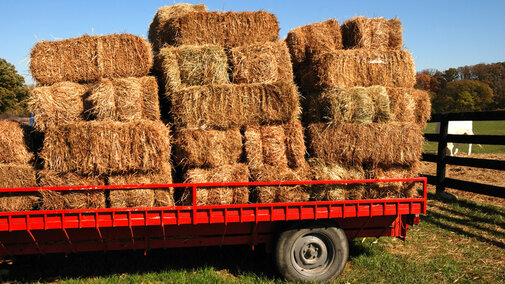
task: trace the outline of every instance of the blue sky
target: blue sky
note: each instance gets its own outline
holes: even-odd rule
[[[427,0],[422,1],[406,0],[401,1],[357,0],[314,0],[310,1],[286,0],[259,0],[251,1],[227,0],[190,1],[186,3],[205,3],[209,10],[242,11],[266,10],[276,15],[281,26],[280,37],[284,37],[291,28],[336,17],[340,23],[354,16],[360,15],[371,17],[399,18],[403,23],[404,47],[412,52],[418,71],[429,68],[444,70],[450,67],[505,61],[505,1],[500,0],[474,1],[461,0],[455,1],[447,0],[443,1]],[[28,65],[28,58],[31,47],[39,40],[51,40],[75,37],[85,34],[105,34],[126,32],[146,37],[149,24],[157,9],[162,6],[175,4],[181,1],[167,0],[163,1],[157,0],[83,0],[79,1],[67,0],[40,1],[30,0],[0,0],[0,25],[3,29],[0,33],[0,56],[16,66],[17,71],[31,82]]]

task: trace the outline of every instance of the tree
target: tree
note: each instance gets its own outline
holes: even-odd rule
[[[423,90],[428,91],[431,93],[435,93],[438,92],[439,88],[439,84],[438,80],[434,77],[431,76],[427,73],[421,73],[416,75],[416,83],[415,88]]]
[[[12,109],[16,107],[23,107],[24,101],[28,96],[29,92],[27,87],[24,84],[24,78],[18,74],[14,66],[6,61],[5,59],[0,58],[0,113],[2,113],[9,109]]]
[[[488,110],[492,107],[494,94],[492,89],[485,83],[473,80],[462,80],[458,81],[448,82],[445,87],[438,92],[433,98],[432,105],[433,110],[435,113],[442,112],[460,112],[483,111]]]

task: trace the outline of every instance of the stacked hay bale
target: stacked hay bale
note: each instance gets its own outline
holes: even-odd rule
[[[0,188],[36,187],[36,172],[34,166],[34,142],[32,138],[32,128],[13,121],[0,120]],[[21,211],[34,209],[39,199],[37,193],[31,193],[22,192],[18,193],[0,193],[0,211]]]
[[[371,18],[357,17],[347,21],[340,27],[334,19],[297,28],[289,32],[286,40],[291,53],[296,79],[304,93],[305,99],[302,104],[304,110],[303,119],[307,126],[307,139],[312,157],[309,162],[315,178],[320,180],[333,179],[364,179],[406,178],[417,176],[423,140],[421,131],[430,115],[429,95],[425,92],[413,89],[415,82],[415,72],[413,60],[409,52],[402,49],[402,29],[399,19],[386,20],[382,18]],[[361,184],[313,187],[312,197],[317,200],[334,200],[368,198],[412,197],[415,193],[414,186],[410,183],[394,183],[367,185]]]
[[[162,90],[169,101],[171,120],[175,124],[174,155],[176,163],[184,173],[182,179],[186,182],[234,182],[292,180],[301,177],[299,168],[304,167],[306,173],[308,168],[303,158],[305,152],[301,125],[298,119],[300,112],[298,91],[294,83],[288,49],[284,42],[278,42],[279,27],[275,16],[266,12],[207,12],[203,5],[180,4],[161,8],[156,14],[148,32],[155,51],[155,68],[161,79]],[[199,189],[198,204],[224,204],[249,202],[249,191],[247,187]],[[279,200],[273,193],[267,199],[258,193],[259,202],[273,202]],[[188,189],[182,196],[186,204],[191,203],[191,193]],[[273,191],[270,187],[255,189],[259,191]],[[301,190],[293,187],[292,192]]]
[[[44,161],[44,169],[39,172],[39,186],[75,186],[172,183],[170,161],[170,131],[160,120],[157,80],[148,75],[153,61],[149,44],[142,38],[127,34],[116,34],[106,36],[87,36],[59,41],[43,41],[36,44],[31,53],[31,72],[38,85],[31,93],[28,106],[35,116],[35,128],[45,134],[43,149],[40,154]],[[74,191],[70,192],[42,191],[42,209],[70,209],[114,207],[173,205],[172,190],[148,190]]]

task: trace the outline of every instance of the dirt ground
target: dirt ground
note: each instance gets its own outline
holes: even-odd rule
[[[446,172],[446,177],[463,180],[505,187],[505,171],[485,169],[466,167],[461,166],[447,165]],[[501,198],[488,197],[488,196],[462,191],[448,188],[446,191],[458,197],[469,199],[479,202],[485,202],[500,206],[505,206],[505,200]],[[426,162],[422,162],[421,170],[421,174],[436,175],[436,163]],[[477,158],[497,160],[505,160],[505,154],[472,154],[471,158]],[[428,190],[430,191],[435,190],[435,186],[429,185]],[[456,156],[465,157],[469,157],[465,154],[458,155]]]

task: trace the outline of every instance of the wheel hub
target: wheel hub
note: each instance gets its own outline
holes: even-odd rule
[[[294,257],[294,261],[295,267],[300,273],[305,274],[314,274],[319,273],[327,268],[332,262],[332,257],[328,255],[328,250],[333,248],[327,246],[324,240],[324,237],[319,235],[305,235],[297,240],[294,245],[292,250]]]

